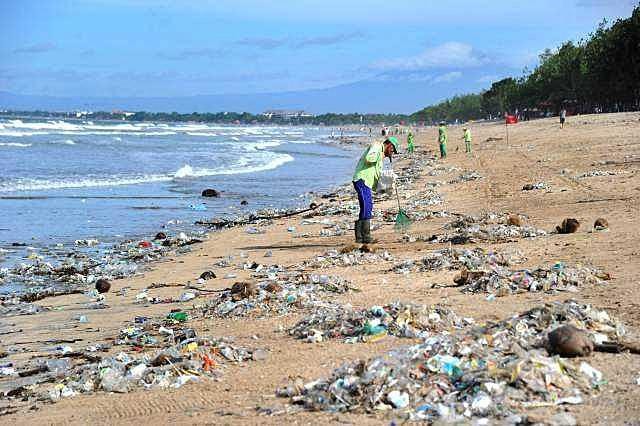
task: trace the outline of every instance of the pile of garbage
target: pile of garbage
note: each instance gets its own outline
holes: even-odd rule
[[[542,190],[549,189],[549,185],[547,183],[543,182],[536,182],[538,183],[530,184],[525,184],[522,189],[524,191],[538,190]]]
[[[333,305],[317,307],[312,313],[301,320],[289,330],[289,334],[311,343],[315,343],[330,339],[343,339],[346,343],[367,342],[374,341],[387,335],[392,335],[397,337],[422,338],[436,332],[448,331],[470,324],[473,320],[459,318],[455,313],[445,306],[437,305],[430,306],[409,304],[398,301],[385,306],[374,306],[369,309],[354,310],[350,305]]]
[[[161,320],[137,316],[131,324],[121,329],[119,335],[112,344],[98,344],[81,349],[75,349],[67,345],[57,346],[49,357],[31,359],[19,368],[13,365],[3,366],[2,376],[8,376],[12,380],[0,382],[0,394],[7,399],[51,401],[55,402],[62,398],[99,391],[125,393],[138,388],[177,388],[191,381],[220,377],[225,363],[265,360],[268,352],[261,349],[251,349],[233,344],[230,339],[199,336],[187,323],[191,316],[185,311],[174,310]],[[101,352],[110,352],[114,346],[131,346],[131,350],[121,351],[114,355],[103,356]]]
[[[527,423],[526,409],[530,407],[553,407],[565,404],[579,404],[605,384],[602,373],[583,360],[572,360],[549,355],[544,346],[547,333],[564,323],[571,323],[586,330],[595,337],[614,341],[624,333],[624,328],[604,311],[600,311],[574,301],[546,304],[503,321],[482,326],[469,326],[451,333],[444,332],[429,336],[417,345],[396,349],[384,356],[348,363],[335,370],[329,378],[277,389],[278,396],[291,398],[292,402],[309,410],[373,412],[383,410],[395,410],[393,414],[408,420],[432,422],[437,421],[470,423],[475,420],[501,420],[507,423]]]
[[[349,224],[345,223],[326,225],[315,235],[311,233],[307,232],[298,233],[294,235],[294,238],[308,238],[316,236],[323,237],[330,237],[341,236],[345,235],[349,228]],[[303,222],[310,220],[308,219],[304,219]],[[294,232],[295,230],[290,231]]]
[[[434,168],[433,168],[426,174],[429,176],[437,176],[454,172],[454,171],[458,171],[461,169],[460,168],[453,166],[447,166],[439,165]]]
[[[463,292],[474,293],[488,293],[499,296],[523,292],[550,292],[561,291],[578,292],[580,288],[589,285],[600,285],[610,278],[609,274],[598,269],[582,266],[567,266],[561,262],[556,262],[551,268],[542,268],[514,270],[495,264],[489,264],[483,268],[471,270],[463,270],[455,280]]]
[[[0,296],[0,317],[6,317],[20,315],[30,315],[39,313],[48,309],[35,304],[23,301],[19,297],[8,295],[6,296]]]
[[[511,241],[516,238],[535,238],[541,236],[548,235],[546,231],[522,223],[522,217],[506,213],[486,213],[479,216],[461,216],[448,224],[443,228],[452,231],[444,234],[427,237],[419,236],[417,237],[408,235],[404,238],[411,242],[418,240],[439,243],[465,244],[483,242],[502,242]]]
[[[430,271],[467,269],[476,270],[482,267],[495,266],[507,266],[520,263],[524,260],[523,255],[518,250],[506,251],[496,251],[486,250],[479,247],[472,249],[442,249],[433,251],[427,255],[417,260],[409,259],[396,264],[391,270],[400,274],[407,274],[411,272],[425,272]]]
[[[420,221],[436,217],[447,217],[451,214],[446,211],[434,211],[426,208],[442,204],[444,200],[441,194],[431,189],[426,190],[407,198],[403,203],[404,208],[410,212],[411,221]],[[397,208],[390,208],[382,211],[382,217],[385,222],[395,222],[398,211]]]
[[[436,160],[434,156],[426,153],[415,153],[409,164],[398,169],[398,177],[396,182],[400,188],[404,189],[409,187],[414,181],[420,177],[424,169],[432,167],[436,164]]]
[[[301,268],[322,269],[335,266],[344,267],[368,264],[380,264],[383,262],[393,261],[393,256],[386,250],[374,253],[366,252],[357,249],[344,253],[335,249],[331,249],[321,255],[317,256],[312,259],[304,261],[300,266]]]
[[[241,362],[254,359],[263,359],[259,352],[236,346],[223,339],[212,339],[194,337],[176,343],[153,354],[134,355],[123,352],[103,358],[93,352],[71,352],[58,359],[49,359],[37,367],[40,371],[40,375],[30,377],[26,380],[17,379],[23,372],[15,371],[16,380],[13,387],[4,391],[5,397],[18,398],[24,400],[35,399],[55,402],[63,398],[100,391],[123,393],[129,392],[137,388],[177,388],[188,382],[218,377],[221,373],[222,361]],[[80,358],[80,362],[73,361]]]
[[[627,173],[625,171],[605,170],[593,170],[581,174],[575,177],[579,179],[590,177],[610,176]]]
[[[47,291],[53,288],[71,290],[85,287],[94,284],[99,279],[117,279],[133,275],[139,271],[141,264],[157,260],[171,253],[183,253],[188,251],[190,245],[204,241],[201,234],[187,235],[184,231],[173,237],[168,237],[162,233],[162,237],[153,241],[139,240],[130,240],[114,244],[109,247],[95,247],[100,243],[95,240],[77,240],[75,249],[68,251],[61,250],[55,257],[62,259],[58,264],[52,264],[53,260],[47,261],[41,256],[34,253],[30,258],[32,262],[26,263],[20,263],[10,268],[3,268],[0,272],[0,279],[4,281],[19,284],[31,292]]]
[[[417,208],[438,205],[442,204],[444,201],[441,195],[436,191],[431,189],[427,189],[426,191],[419,193],[413,197],[409,202],[408,206],[412,208]]]
[[[268,273],[265,279],[258,282],[235,283],[232,287],[219,293],[213,298],[208,300],[207,304],[202,308],[202,316],[232,317],[252,315],[257,317],[280,316],[294,310],[309,308],[322,304],[327,296],[334,294],[341,294],[353,290],[351,282],[338,276],[332,276],[321,274],[308,274],[297,271],[282,274]]]
[[[469,171],[467,172],[462,174],[456,178],[449,181],[450,184],[454,184],[462,182],[472,181],[480,179],[484,178],[483,177],[479,172],[475,171]]]

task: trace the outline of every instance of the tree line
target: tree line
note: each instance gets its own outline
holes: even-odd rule
[[[633,10],[629,18],[618,20],[609,27],[605,21],[586,38],[575,43],[571,41],[565,42],[554,52],[548,49],[539,56],[540,63],[533,71],[517,79],[509,78],[493,83],[490,89],[482,94],[482,107],[486,112],[491,113],[529,109],[545,109],[555,112],[563,108],[579,113],[628,111],[640,109],[640,5]]]
[[[139,122],[192,122],[230,124],[247,124],[296,125],[309,125],[342,126],[360,124],[364,126],[371,125],[392,124],[404,122],[408,122],[410,116],[401,114],[369,114],[351,113],[347,114],[327,113],[320,115],[288,118],[274,117],[270,118],[263,114],[254,114],[247,112],[238,113],[234,112],[201,113],[155,112],[139,111],[134,113],[111,111],[98,111],[85,115],[79,116],[74,112],[57,112],[39,110],[35,111],[6,111],[0,112],[0,117],[25,118],[70,119],[97,120],[115,120]]]
[[[548,113],[556,113],[563,108],[573,113],[616,112],[640,109],[640,6],[636,6],[629,18],[618,20],[611,25],[604,21],[587,37],[577,42],[567,41],[554,51],[547,49],[539,56],[539,63],[536,68],[518,78],[509,77],[493,83],[489,89],[481,93],[458,96],[417,112],[411,116],[412,121],[466,120],[501,116],[505,113],[518,113],[533,116]]]

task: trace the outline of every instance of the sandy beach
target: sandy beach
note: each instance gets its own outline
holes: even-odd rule
[[[276,265],[347,279],[356,290],[319,296],[326,302],[345,304],[364,309],[397,301],[427,305],[442,304],[461,316],[473,318],[477,324],[501,320],[546,302],[573,299],[605,310],[626,325],[631,340],[640,341],[640,294],[637,289],[640,266],[640,175],[640,113],[571,116],[562,130],[555,117],[510,125],[507,144],[504,123],[470,124],[474,142],[472,155],[465,155],[461,126],[449,126],[449,158],[428,161],[437,151],[435,127],[416,134],[417,153],[412,160],[402,154],[393,167],[402,178],[402,167],[421,164],[420,175],[401,186],[401,202],[416,220],[405,237],[394,230],[393,222],[375,217],[378,261],[369,264],[312,266],[311,261],[333,249],[339,251],[353,242],[352,229],[336,236],[334,225],[354,222],[353,214],[299,215],[254,225],[265,233],[248,233],[246,225],[212,233],[204,243],[194,246],[192,252],[153,263],[144,274],[115,281],[106,297],[107,309],[89,309],[87,296],[79,294],[44,299],[36,304],[51,308],[41,314],[6,317],[0,327],[0,349],[7,352],[0,363],[11,363],[17,371],[33,366],[39,359],[51,358],[55,340],[64,341],[75,350],[102,343],[110,346],[99,357],[113,356],[121,352],[136,356],[157,354],[163,343],[146,347],[114,344],[122,329],[133,326],[135,317],[164,318],[173,309],[199,313],[185,323],[200,336],[232,339],[234,345],[260,350],[261,356],[243,362],[217,361],[216,374],[169,389],[135,387],[125,394],[98,390],[52,401],[18,397],[0,399],[0,424],[130,424],[134,423],[181,424],[387,424],[397,415],[392,411],[334,413],[302,410],[286,398],[276,397],[276,389],[300,378],[305,383],[327,376],[345,362],[374,357],[395,348],[416,343],[419,339],[389,336],[369,342],[345,343],[340,338],[311,343],[288,334],[288,330],[309,313],[304,308],[261,315],[232,316],[200,315],[201,307],[237,282],[256,282],[256,268],[245,264]],[[557,262],[598,268],[611,276],[601,284],[584,283],[576,291],[526,292],[488,297],[487,293],[465,293],[452,282],[460,270],[394,272],[392,268],[402,261],[421,258],[434,251],[452,247],[448,242],[429,241],[430,237],[448,232],[444,226],[458,217],[487,213],[522,215],[525,225],[548,232],[534,238],[515,237],[500,241],[479,240],[455,244],[455,248],[519,251],[525,260],[518,268],[549,267]],[[640,355],[596,353],[584,359],[601,372],[606,383],[585,398],[583,404],[527,409],[530,421],[545,421],[558,412],[568,412],[581,424],[634,424],[640,420]],[[155,283],[168,284],[147,290],[149,297],[178,298],[208,269],[218,276],[199,286],[195,300],[170,303],[139,303],[135,296]],[[355,202],[354,192],[350,189],[315,200],[326,213]],[[576,218],[581,226],[575,234],[558,234],[551,232],[566,218]],[[397,213],[395,196],[383,195],[376,200],[375,209]],[[444,202],[432,205],[413,203],[437,192]],[[593,222],[600,217],[607,218],[609,230],[593,231]],[[524,185],[544,182],[542,189],[522,190]],[[0,383],[5,387],[18,378],[2,376]],[[73,365],[88,361],[79,357],[71,359]],[[42,389],[63,380],[37,385]],[[89,322],[78,322],[78,316],[86,316]],[[464,178],[475,171],[480,178]],[[386,250],[391,260],[381,259]]]

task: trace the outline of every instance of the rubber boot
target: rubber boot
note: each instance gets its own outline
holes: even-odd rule
[[[355,235],[355,239],[357,243],[363,243],[362,227],[361,223],[363,222],[361,220],[357,220],[354,224]]]
[[[367,244],[373,244],[377,242],[377,240],[373,239],[371,235],[371,230],[370,226],[371,222],[368,218],[367,220],[361,220],[362,239],[362,243]]]

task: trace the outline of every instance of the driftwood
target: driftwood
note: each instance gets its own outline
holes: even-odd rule
[[[599,352],[614,353],[621,353],[627,351],[634,354],[640,354],[640,344],[631,342],[604,342],[601,344],[594,344],[594,350]]]
[[[95,355],[89,353],[78,351],[73,351],[75,352],[70,352],[63,354],[61,354],[57,355],[57,358],[80,358],[86,360],[90,362],[99,362],[103,359],[102,358],[101,356]]]
[[[40,344],[56,344],[71,343],[75,343],[79,341],[80,341],[84,340],[80,338],[75,338],[71,339],[53,339],[41,341],[29,341],[17,342],[12,345],[14,345]]]
[[[206,226],[218,229],[228,227],[240,226],[254,223],[260,220],[270,220],[284,218],[293,216],[315,210],[322,205],[313,204],[308,208],[271,216],[257,216],[251,215],[247,220],[230,220],[208,221],[196,221],[195,225]]]
[[[45,383],[49,383],[57,381],[56,377],[50,376],[52,377],[46,377],[42,380],[40,380],[27,386],[28,385],[22,385],[9,390],[3,394],[6,397],[17,397],[22,395],[26,392],[28,392],[30,387],[34,385],[39,385]]]
[[[151,285],[146,288],[149,289],[154,289],[170,287],[185,287],[185,284],[175,283],[152,283]]]
[[[5,407],[1,409],[0,410],[0,416],[9,415],[18,412],[18,409],[14,407],[10,406],[9,407]]]
[[[201,288],[193,286],[188,285],[184,288],[188,289],[193,290],[204,293],[219,293],[225,291],[229,289],[209,289]]]
[[[582,200],[575,201],[573,204],[594,203],[598,202],[619,201],[627,201],[632,200],[632,197],[626,197],[622,198],[604,198],[600,199]]]
[[[180,287],[189,290],[193,290],[204,293],[216,293],[224,291],[228,289],[218,289],[220,290],[202,288],[187,284],[173,283],[154,283],[147,287],[147,289],[170,288]]]
[[[41,365],[34,368],[27,370],[25,370],[18,372],[19,377],[26,377],[42,373],[49,371],[48,367],[45,365]]]
[[[50,289],[44,291],[25,293],[19,297],[20,301],[29,303],[37,301],[42,300],[49,297],[54,297],[72,294],[81,294],[85,292],[79,289],[69,290],[56,290]]]

